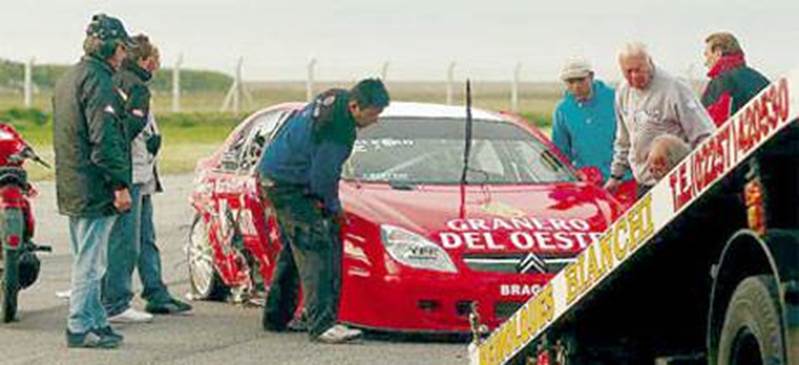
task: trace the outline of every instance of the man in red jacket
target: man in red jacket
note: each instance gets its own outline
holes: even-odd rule
[[[723,32],[710,34],[705,40],[706,46],[704,53],[706,65],[709,69],[708,76],[710,80],[701,98],[702,103],[708,111],[716,125],[719,126],[770,83],[768,79],[757,71],[747,66],[743,52],[737,40],[731,33]]]

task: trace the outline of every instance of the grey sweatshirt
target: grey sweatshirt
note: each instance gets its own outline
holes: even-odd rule
[[[133,169],[133,183],[141,185],[141,194],[151,194],[155,192],[156,188],[156,179],[155,170],[156,156],[150,153],[146,147],[146,141],[154,134],[159,134],[153,111],[148,114],[148,120],[145,127],[135,138],[132,143],[131,149],[131,153]]]
[[[680,138],[693,148],[715,131],[715,125],[692,90],[685,84],[660,69],[654,69],[652,80],[645,90],[634,89],[625,81],[621,84],[616,93],[615,109],[617,124],[613,161],[611,165],[611,175],[622,176],[630,168],[636,181],[643,185],[654,185],[657,181],[649,172],[647,159],[652,141],[659,135],[670,134]]]

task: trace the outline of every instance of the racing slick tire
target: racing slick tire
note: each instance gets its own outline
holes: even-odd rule
[[[213,252],[209,240],[207,225],[199,214],[196,214],[190,230],[188,248],[186,249],[190,282],[194,299],[207,300],[215,300],[220,301],[225,299],[229,294],[229,289],[223,282],[216,270],[213,260]]]
[[[749,276],[739,283],[732,296],[726,313],[720,337],[718,356],[718,365],[777,365],[786,364],[781,324],[777,289],[774,277],[767,275]]]

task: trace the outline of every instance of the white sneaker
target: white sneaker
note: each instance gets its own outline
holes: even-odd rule
[[[148,313],[136,310],[133,308],[128,308],[128,309],[116,315],[109,317],[107,321],[114,323],[142,323],[151,322],[154,316]]]
[[[316,340],[323,343],[332,344],[337,344],[346,343],[361,338],[363,334],[359,329],[353,329],[341,324],[336,324],[317,337]]]

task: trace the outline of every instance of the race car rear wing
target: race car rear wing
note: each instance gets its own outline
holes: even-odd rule
[[[641,248],[651,244],[655,239],[674,219],[691,206],[706,192],[756,151],[762,145],[799,118],[799,67],[787,75],[779,78],[763,90],[687,156],[676,167],[608,228],[597,242],[592,243],[577,257],[576,261],[563,269],[534,297],[527,302],[477,346],[470,346],[470,364],[489,365],[505,364],[513,359],[524,349],[543,335],[566,314],[582,302],[591,291],[605,283],[614,272],[629,265]]]

